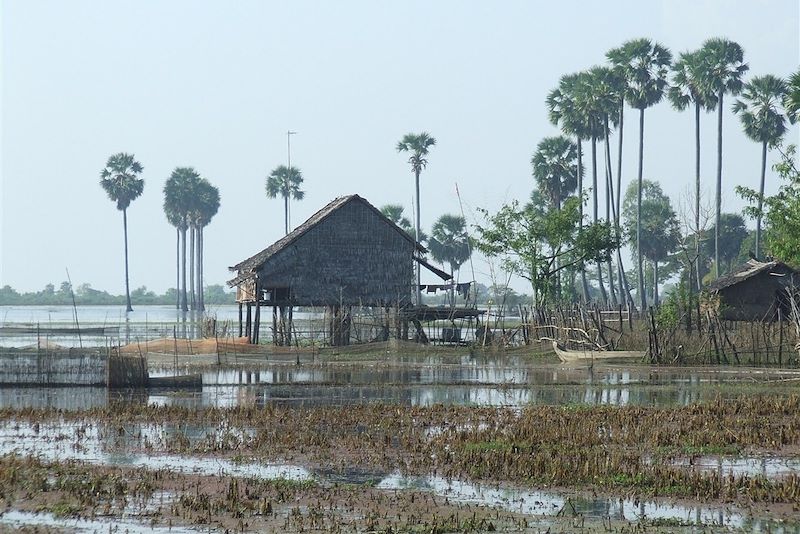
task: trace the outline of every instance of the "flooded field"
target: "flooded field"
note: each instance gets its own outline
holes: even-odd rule
[[[0,489],[8,504],[0,517],[0,530],[35,528],[53,531],[145,531],[400,532],[510,532],[721,531],[800,532],[800,386],[800,374],[797,370],[557,364],[550,355],[518,352],[479,353],[463,348],[432,353],[272,354],[237,358],[223,365],[172,363],[156,357],[149,365],[151,377],[202,373],[202,388],[111,391],[98,387],[0,388]]]

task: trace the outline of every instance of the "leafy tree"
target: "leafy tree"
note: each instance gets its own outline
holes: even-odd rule
[[[796,122],[800,113],[800,69],[790,76],[787,86],[787,91],[784,100],[784,106],[789,118],[792,123]]]
[[[704,83],[703,56],[700,51],[681,53],[672,68],[672,83],[668,91],[668,97],[673,107],[677,110],[682,111],[692,105],[694,110],[695,126],[695,198],[694,209],[695,261],[699,266],[701,262],[700,255],[701,250],[700,241],[701,211],[700,202],[701,192],[700,157],[701,153],[700,136],[700,120],[701,110],[709,112],[714,110],[717,98],[715,93]],[[696,287],[699,291],[701,287],[701,279],[698,268],[696,279]]]
[[[766,250],[773,256],[796,267],[800,267],[800,202],[800,172],[797,167],[796,152],[796,145],[790,145],[785,151],[781,151],[781,161],[772,167],[784,181],[776,195],[764,198],[763,202],[765,223],[765,240]],[[745,188],[738,188],[738,193],[747,200],[754,204],[761,196],[752,189]],[[757,216],[757,207],[751,206],[744,210],[749,216]]]
[[[719,237],[720,263],[719,273],[724,274],[731,271],[734,266],[738,263],[742,247],[749,233],[746,227],[744,219],[741,215],[732,213],[723,213],[720,218],[721,226],[718,233]],[[709,240],[705,240],[704,255],[709,258],[713,256],[710,253],[714,247],[714,242]],[[716,227],[708,230],[713,235],[717,235]]]
[[[284,199],[285,217],[285,233],[289,234],[289,201],[290,197],[296,200],[303,200],[305,192],[300,189],[304,180],[300,170],[293,166],[290,168],[284,165],[278,165],[270,174],[266,180],[266,193],[269,198],[276,198],[280,196]]]
[[[100,173],[101,177],[100,184],[111,200],[116,203],[117,209],[123,212],[125,272],[126,304],[126,311],[132,311],[129,284],[127,220],[127,209],[132,201],[139,197],[143,193],[144,180],[139,177],[144,167],[136,160],[133,154],[118,153],[109,157],[105,166]]]
[[[639,195],[643,190],[644,128],[645,110],[661,101],[667,86],[667,78],[672,59],[670,51],[662,45],[645,38],[629,40],[609,55],[612,63],[625,78],[626,84],[624,92],[625,100],[634,108],[639,110],[639,149],[637,186],[636,190]],[[640,302],[643,309],[646,305],[643,274],[643,258],[642,229],[639,225],[636,234],[637,249],[638,282]],[[640,194],[637,199],[637,224],[641,221],[642,199]]]
[[[715,228],[721,228],[722,160],[722,124],[725,93],[736,95],[741,91],[743,75],[749,68],[743,59],[743,50],[739,44],[724,38],[713,38],[705,41],[700,50],[702,68],[702,78],[705,89],[716,94],[718,115],[717,126],[717,166],[715,208]],[[719,276],[718,267],[720,263],[719,250],[719,236],[715,233],[715,252],[714,256],[715,272],[715,277]]]
[[[464,217],[454,215],[444,214],[437,219],[432,228],[429,246],[432,257],[440,263],[449,265],[451,275],[460,268],[462,264],[468,260],[471,254],[470,244],[466,229],[466,223]]]
[[[569,195],[573,194],[577,186],[577,146],[563,135],[543,138],[539,143],[531,161],[534,178],[540,191],[546,196],[552,208],[560,210],[562,199]]]
[[[205,309],[203,276],[204,266],[203,258],[204,246],[204,229],[211,221],[218,211],[220,206],[220,197],[219,190],[206,179],[202,179],[197,186],[192,219],[197,239],[196,261],[197,271],[196,281],[198,298],[197,309],[202,311]]]
[[[632,182],[627,189],[623,203],[623,211],[625,238],[636,254],[640,254],[653,263],[654,281],[659,279],[659,262],[665,262],[678,247],[681,236],[677,216],[668,197],[663,192],[658,182],[643,180],[641,195],[637,183]],[[658,285],[656,282],[653,290],[654,304],[658,306]],[[644,271],[636,275],[644,281]]]
[[[478,233],[477,248],[490,257],[501,257],[502,266],[507,271],[522,277],[531,283],[537,305],[545,305],[550,298],[555,275],[560,271],[590,260],[604,261],[617,245],[609,223],[598,223],[585,226],[582,232],[578,231],[580,199],[571,196],[563,204],[561,210],[544,210],[532,203],[521,206],[517,200],[503,206],[496,214],[490,214],[485,210],[481,210],[485,219],[485,225],[476,227]]]
[[[431,147],[435,146],[437,140],[425,131],[419,134],[407,133],[397,144],[395,149],[399,152],[406,152],[410,154],[408,161],[411,165],[412,171],[415,176],[415,196],[416,206],[415,229],[415,238],[419,243],[421,236],[421,232],[420,215],[421,211],[420,204],[420,187],[419,178],[422,170],[426,167],[428,162],[426,157]],[[421,294],[419,290],[420,279],[421,273],[419,263],[416,264],[417,278],[417,303],[421,305]]]
[[[762,144],[762,150],[760,184],[756,220],[755,257],[760,258],[762,210],[766,171],[767,153],[768,147],[774,147],[779,143],[786,131],[786,118],[781,107],[787,92],[787,86],[785,81],[773,75],[767,75],[753,78],[750,82],[745,84],[740,98],[734,103],[733,112],[740,115],[745,134],[751,139]]]

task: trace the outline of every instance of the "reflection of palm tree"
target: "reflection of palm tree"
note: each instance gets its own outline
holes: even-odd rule
[[[122,211],[123,215],[125,274],[126,302],[126,311],[132,311],[129,286],[128,249],[127,226],[127,209],[132,201],[139,197],[143,193],[144,180],[138,177],[143,170],[142,164],[135,160],[134,155],[125,153],[118,153],[108,158],[105,168],[101,172],[101,186],[107,194],[110,200],[115,202],[118,210]]]
[[[681,53],[678,60],[673,64],[673,83],[668,92],[668,97],[673,107],[680,111],[684,110],[692,103],[694,107],[695,123],[695,204],[694,208],[695,224],[695,261],[699,267],[700,261],[700,192],[701,188],[700,165],[700,110],[711,111],[716,107],[716,94],[703,83],[703,54],[699,51],[687,53]],[[697,290],[701,289],[700,269],[696,268],[696,280]]]
[[[740,45],[732,41],[721,38],[714,38],[705,41],[700,51],[702,64],[702,75],[703,83],[707,90],[716,93],[718,114],[717,131],[718,140],[717,147],[717,165],[715,211],[715,271],[714,276],[719,277],[719,233],[721,213],[722,161],[722,124],[724,100],[724,94],[729,93],[736,96],[740,91],[742,86],[742,77],[749,68],[743,60],[743,51]]]
[[[755,257],[760,257],[762,211],[767,157],[767,149],[778,144],[786,131],[786,123],[785,116],[781,109],[787,90],[786,81],[771,74],[753,78],[749,83],[745,84],[741,95],[741,99],[737,99],[733,107],[733,112],[740,115],[745,134],[751,139],[762,144],[762,153],[761,170],[755,242]]]
[[[421,172],[427,165],[427,161],[426,157],[431,147],[435,146],[436,142],[435,138],[426,132],[418,134],[407,134],[400,140],[396,146],[397,152],[410,152],[409,162],[415,177],[415,197],[416,203],[415,234],[416,240],[419,242],[421,235],[420,212],[420,190],[419,179]],[[419,285],[421,280],[419,262],[416,266],[417,276],[417,304],[421,306],[421,294],[419,289]]]
[[[637,246],[638,286],[641,308],[646,309],[646,298],[644,290],[643,261],[641,242],[641,217],[644,141],[644,113],[646,109],[658,103],[663,97],[667,82],[667,77],[671,61],[671,53],[667,48],[646,38],[641,38],[626,42],[610,56],[612,63],[626,79],[625,99],[634,108],[639,110],[639,158],[637,184]]]
[[[300,200],[304,199],[304,192],[300,188],[303,182],[303,178],[299,169],[293,166],[290,168],[284,165],[280,165],[273,170],[267,178],[266,183],[266,193],[269,198],[283,197],[285,210],[285,233],[289,234],[289,198]]]

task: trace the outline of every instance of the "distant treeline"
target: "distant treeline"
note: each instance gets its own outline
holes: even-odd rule
[[[69,282],[63,281],[57,290],[53,284],[47,284],[42,291],[21,293],[7,285],[0,288],[0,305],[71,305],[73,301]],[[88,284],[82,284],[74,290],[75,304],[80,305],[126,305],[126,295],[113,295],[105,291],[94,289]],[[163,294],[157,294],[144,286],[131,290],[131,303],[139,305],[174,305],[177,300],[177,293],[174,288],[170,288]],[[205,303],[218,305],[223,304],[235,304],[235,292],[226,290],[223,285],[211,285],[205,287]]]

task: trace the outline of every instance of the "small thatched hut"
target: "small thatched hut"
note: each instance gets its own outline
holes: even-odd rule
[[[761,262],[755,259],[751,259],[730,273],[717,279],[708,286],[708,290],[719,298],[720,315],[723,319],[740,321],[775,320],[779,311],[787,318],[790,312],[789,292],[796,282],[800,282],[797,271],[780,261]]]
[[[242,305],[247,305],[247,320],[244,334],[257,342],[261,306],[273,307],[273,317],[279,309],[281,320],[274,330],[279,334],[278,345],[291,343],[291,310],[293,306],[324,307],[329,309],[333,317],[331,343],[347,345],[347,328],[350,306],[406,307],[410,304],[414,288],[414,260],[446,280],[451,276],[427,263],[422,256],[427,250],[366,200],[356,194],[335,199],[281,239],[260,252],[229,268],[238,274],[228,285],[237,287],[237,300],[240,306],[240,331]],[[250,316],[254,306],[256,316],[253,323]]]

